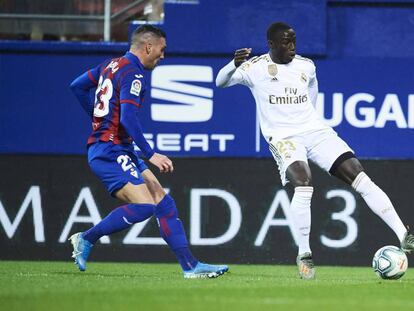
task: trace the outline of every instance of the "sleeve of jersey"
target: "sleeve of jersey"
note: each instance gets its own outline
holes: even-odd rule
[[[92,117],[94,105],[93,99],[91,95],[91,89],[96,88],[98,84],[97,82],[99,78],[99,72],[97,67],[93,69],[89,70],[78,77],[69,85],[72,91],[77,98],[83,108],[90,117]]]
[[[141,105],[141,92],[143,92],[143,88],[144,82],[142,75],[140,77],[136,75],[132,72],[123,77],[120,83],[120,104],[130,104],[135,106],[139,108]]]
[[[309,87],[309,94],[311,102],[314,107],[316,107],[317,100],[318,94],[318,83],[316,75],[316,68],[314,68],[313,74],[310,78]]]
[[[238,69],[235,65],[233,60],[222,68],[219,72],[216,78],[216,87],[229,87],[238,84],[242,84],[250,87],[250,80],[247,73],[248,66],[244,65],[247,63],[243,63]]]
[[[150,147],[143,134],[141,126],[139,120],[138,115],[139,109],[134,105],[121,105],[121,114],[120,121],[123,126],[129,135],[131,136],[146,158],[149,159],[153,156],[154,152],[152,148]]]
[[[139,78],[134,74],[129,74],[122,78],[121,83],[120,97],[121,109],[121,123],[127,132],[132,138],[147,159],[150,159],[154,153],[143,135],[142,129],[138,118],[139,108],[141,105],[141,95],[143,82],[143,77]]]

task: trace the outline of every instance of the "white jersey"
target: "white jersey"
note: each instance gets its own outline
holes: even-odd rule
[[[267,141],[271,137],[278,140],[293,136],[329,128],[322,120],[317,113],[314,107],[317,98],[318,90],[315,68],[314,63],[310,60],[297,55],[289,64],[275,64],[268,53],[260,56],[251,58],[236,69],[233,61],[221,69],[217,77],[216,82],[217,86],[225,87],[237,84],[242,84],[249,87],[255,99],[262,133]]]

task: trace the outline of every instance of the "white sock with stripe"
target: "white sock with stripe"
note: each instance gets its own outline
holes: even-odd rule
[[[365,172],[361,172],[355,179],[352,184],[352,186],[362,197],[371,210],[381,218],[395,233],[400,241],[404,238],[403,237],[407,230],[401,220],[394,208],[389,198],[384,191],[379,188],[366,174]]]
[[[292,213],[294,224],[297,232],[299,249],[298,250],[298,254],[302,254],[307,252],[311,252],[309,241],[310,232],[311,224],[311,200],[313,192],[313,187],[309,186],[301,186],[295,187],[295,191],[290,205]]]

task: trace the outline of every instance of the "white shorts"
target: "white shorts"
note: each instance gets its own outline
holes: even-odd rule
[[[322,130],[301,135],[288,137],[288,138],[276,141],[269,140],[269,148],[278,166],[283,186],[284,185],[289,182],[286,177],[286,170],[291,164],[297,161],[303,161],[308,163],[308,159],[315,163],[324,170],[328,172],[336,160],[344,153],[353,151],[337,134],[334,130],[329,129]]]

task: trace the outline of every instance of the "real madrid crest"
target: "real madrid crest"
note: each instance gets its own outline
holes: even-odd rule
[[[268,71],[269,75],[273,76],[277,76],[276,75],[278,71],[277,69],[277,65],[275,64],[269,64],[268,67]]]
[[[302,82],[306,84],[308,79],[305,73],[301,73],[301,77],[300,78]]]

